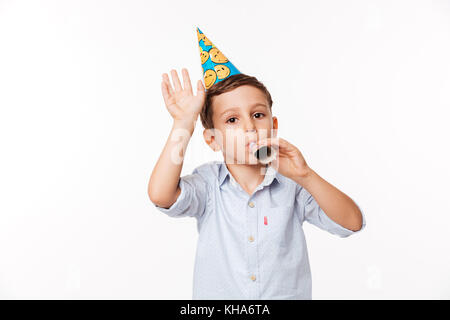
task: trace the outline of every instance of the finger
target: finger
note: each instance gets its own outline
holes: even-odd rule
[[[169,105],[169,99],[171,95],[170,95],[167,84],[164,80],[161,83],[161,87],[162,93],[166,106]]]
[[[197,85],[197,96],[204,100],[206,96],[206,94],[205,89],[201,80],[198,80]]]
[[[163,79],[167,86],[168,91],[170,95],[173,95],[174,91],[169,79],[168,75],[166,74],[168,73],[163,73],[162,78],[163,76]]]
[[[280,154],[287,155],[291,155],[296,153],[298,149],[293,145],[288,142],[287,140],[277,137],[271,137],[273,138],[268,138],[261,140],[263,141],[261,145],[269,145],[275,148],[275,150],[279,151]]]
[[[182,91],[182,89],[181,85],[180,80],[176,71],[177,70],[172,69],[171,72],[172,77],[172,81],[174,85],[175,91],[177,92]]]
[[[184,86],[184,90],[187,90],[191,95],[193,94],[192,85],[191,87],[191,82],[188,71],[186,68],[183,68],[182,70],[183,82]]]
[[[270,147],[272,149],[276,152],[279,153],[283,153],[285,150],[284,146],[281,143],[280,145],[280,141],[278,137],[274,137],[272,138],[266,138],[259,141],[258,140],[257,146],[256,148],[258,149],[264,146]]]
[[[269,163],[269,167],[270,166],[277,171],[278,171],[279,167],[279,155],[277,154],[276,158],[272,161]]]
[[[264,145],[272,145],[279,146],[283,148],[288,148],[292,146],[288,141],[284,139],[279,137],[268,137],[270,138],[265,138],[258,141]]]
[[[287,140],[277,137],[278,141],[278,144],[285,150],[289,152],[290,152],[296,149],[296,147],[292,144],[287,141]]]

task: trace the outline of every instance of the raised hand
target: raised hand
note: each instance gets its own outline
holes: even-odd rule
[[[172,80],[174,88],[172,87],[167,73],[162,73],[162,82],[161,87],[164,100],[167,109],[175,121],[180,122],[192,123],[195,124],[204,104],[206,95],[204,86],[201,80],[197,80],[197,91],[194,97],[191,82],[187,69],[183,67],[182,72],[184,89],[182,85],[175,69],[171,69]]]

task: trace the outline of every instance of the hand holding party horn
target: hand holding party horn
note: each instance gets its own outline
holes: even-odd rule
[[[305,181],[306,178],[312,174],[313,170],[309,168],[302,154],[298,148],[284,139],[277,137],[273,137],[269,138],[265,138],[258,140],[250,151],[261,163],[267,163],[281,174],[301,184],[299,181]]]

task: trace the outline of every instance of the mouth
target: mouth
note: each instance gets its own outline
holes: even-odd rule
[[[249,141],[246,145],[246,149],[250,150],[256,145],[256,141]]]

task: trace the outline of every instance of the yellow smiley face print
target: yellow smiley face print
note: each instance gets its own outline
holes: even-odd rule
[[[210,69],[208,69],[204,74],[204,80],[206,89],[208,89],[215,83],[217,76],[215,71]]]
[[[204,35],[202,36],[204,36],[203,39],[205,45],[207,46],[211,46],[213,45],[211,41]]]
[[[217,47],[214,47],[209,50],[209,53],[212,61],[216,63],[224,63],[228,62],[228,60],[219,49],[218,51]]]
[[[201,58],[201,64],[203,64],[208,60],[209,56],[209,52],[207,51],[201,50],[200,56]]]
[[[213,45],[211,41],[203,34],[200,34],[197,30],[198,39],[199,43],[202,39],[203,41],[205,46],[211,46]]]
[[[220,80],[225,78],[230,74],[230,70],[227,66],[223,65],[215,65],[214,68],[217,74],[218,79],[220,79]]]

